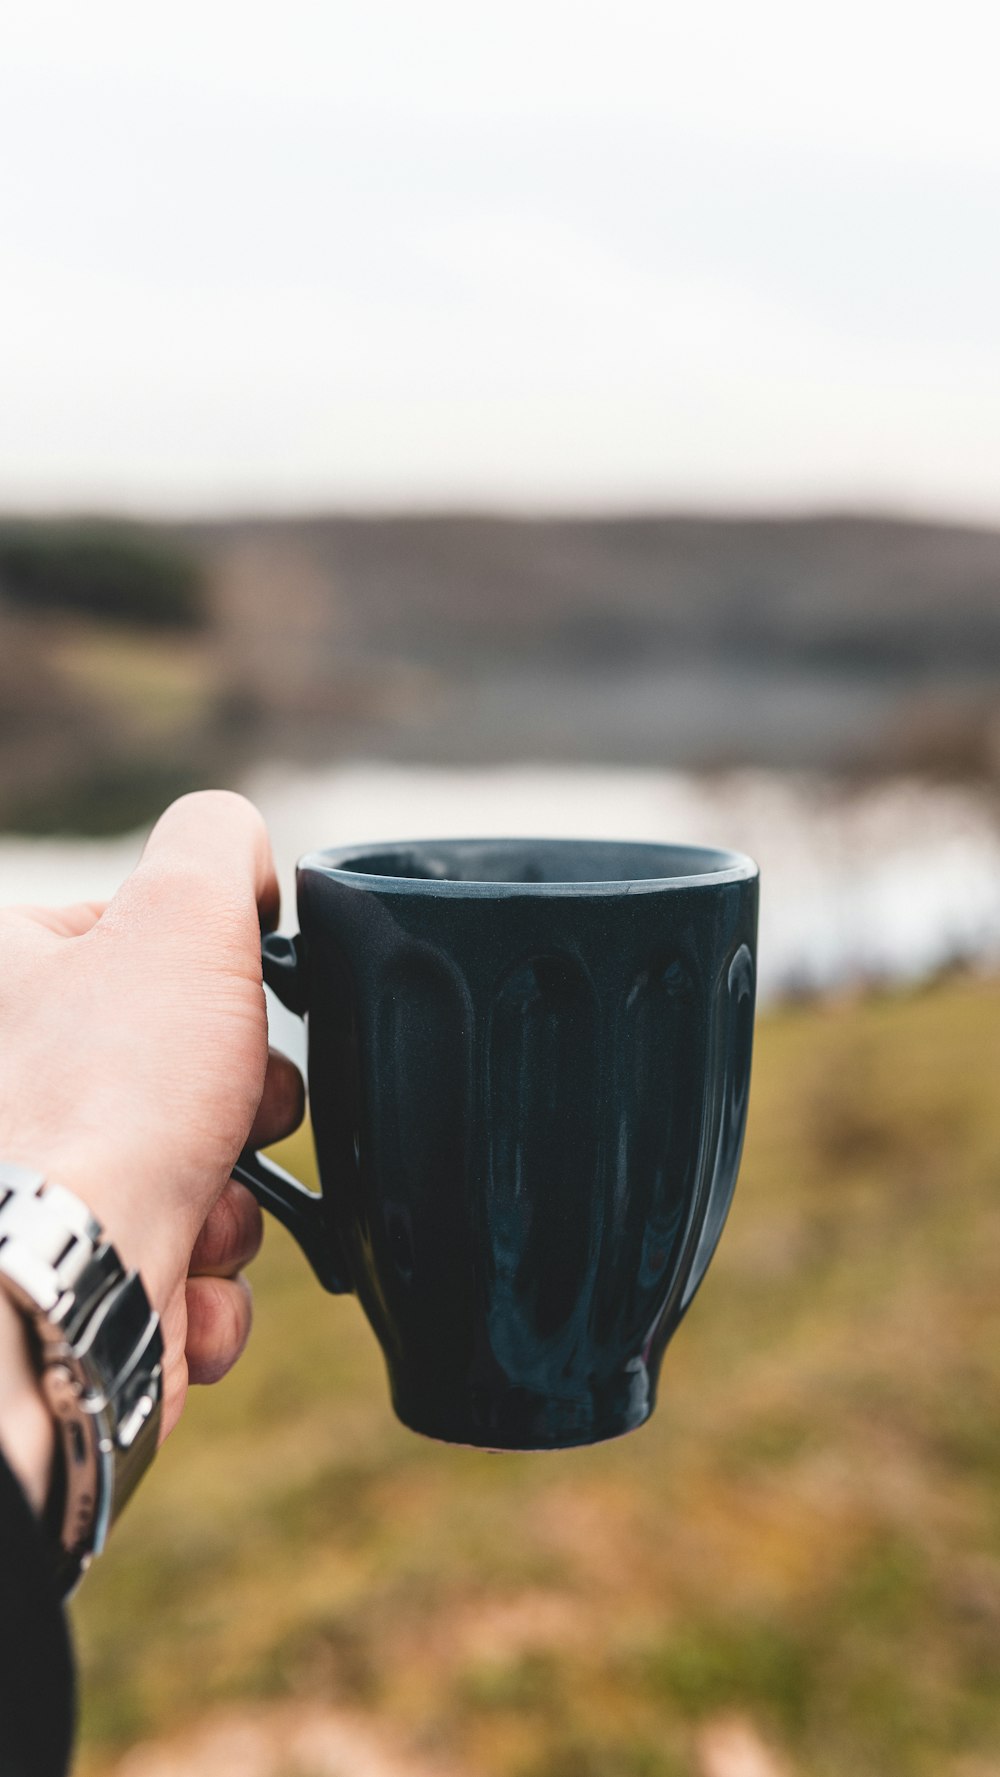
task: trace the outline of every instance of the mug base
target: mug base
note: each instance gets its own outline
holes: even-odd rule
[[[647,1371],[634,1374],[595,1394],[572,1399],[554,1399],[528,1390],[512,1389],[498,1395],[475,1389],[463,1403],[443,1403],[392,1387],[392,1404],[397,1417],[406,1428],[438,1442],[487,1451],[534,1453],[587,1446],[617,1438],[641,1427],[652,1414],[656,1397]]]

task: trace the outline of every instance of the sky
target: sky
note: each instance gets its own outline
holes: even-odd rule
[[[108,507],[171,512],[361,506],[897,508],[1000,522],[1000,16],[987,0],[929,7],[905,0],[847,0],[822,10],[794,0],[609,1],[305,0],[202,0],[149,9],[113,0],[11,0],[0,15],[0,507]]]

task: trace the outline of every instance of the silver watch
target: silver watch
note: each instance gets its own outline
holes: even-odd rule
[[[86,1205],[68,1189],[23,1166],[0,1162],[0,1286],[30,1319],[42,1390],[55,1417],[62,1460],[62,1506],[56,1522],[55,1578],[62,1593],[70,1591],[93,1555],[102,1551],[110,1528],[155,1454],[160,1418],[163,1349],[158,1315],[152,1311],[138,1272],[127,1272]]]

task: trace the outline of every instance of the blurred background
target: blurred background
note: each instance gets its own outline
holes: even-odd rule
[[[1000,1770],[1000,1120],[995,1061],[1000,1020],[1000,118],[993,93],[1000,27],[970,0],[940,16],[877,0],[820,15],[782,0],[704,8],[495,4],[174,5],[167,19],[106,0],[7,7],[0,31],[0,899],[68,899],[111,891],[167,799],[219,782],[251,793],[270,821],[293,929],[295,855],[322,842],[491,830],[708,841],[752,851],[763,867],[758,1058],[743,1177],[719,1257],[666,1362],[664,1397],[652,1425],[621,1444],[553,1457],[491,1457],[424,1444],[393,1423],[375,1344],[353,1302],[323,1299],[280,1229],[271,1229],[256,1271],[256,1337],[235,1376],[195,1402],[73,1609],[83,1677],[83,1777],[775,1777],[994,1777]],[[289,1145],[297,1169],[311,1168],[307,1133]]]

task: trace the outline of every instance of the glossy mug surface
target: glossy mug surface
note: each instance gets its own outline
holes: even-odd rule
[[[309,1094],[322,1191],[315,1197],[264,1158],[246,1152],[236,1172],[298,1237],[325,1287],[356,1292],[385,1354],[394,1408],[405,1425],[440,1439],[495,1448],[540,1449],[590,1443],[638,1427],[652,1412],[663,1351],[702,1279],[732,1200],[745,1126],[752,1047],[758,872],[741,854],[677,846],[558,840],[462,840],[333,849],[308,855],[298,866],[299,937],[265,939],[265,978],[291,1009],[308,1014]]]

